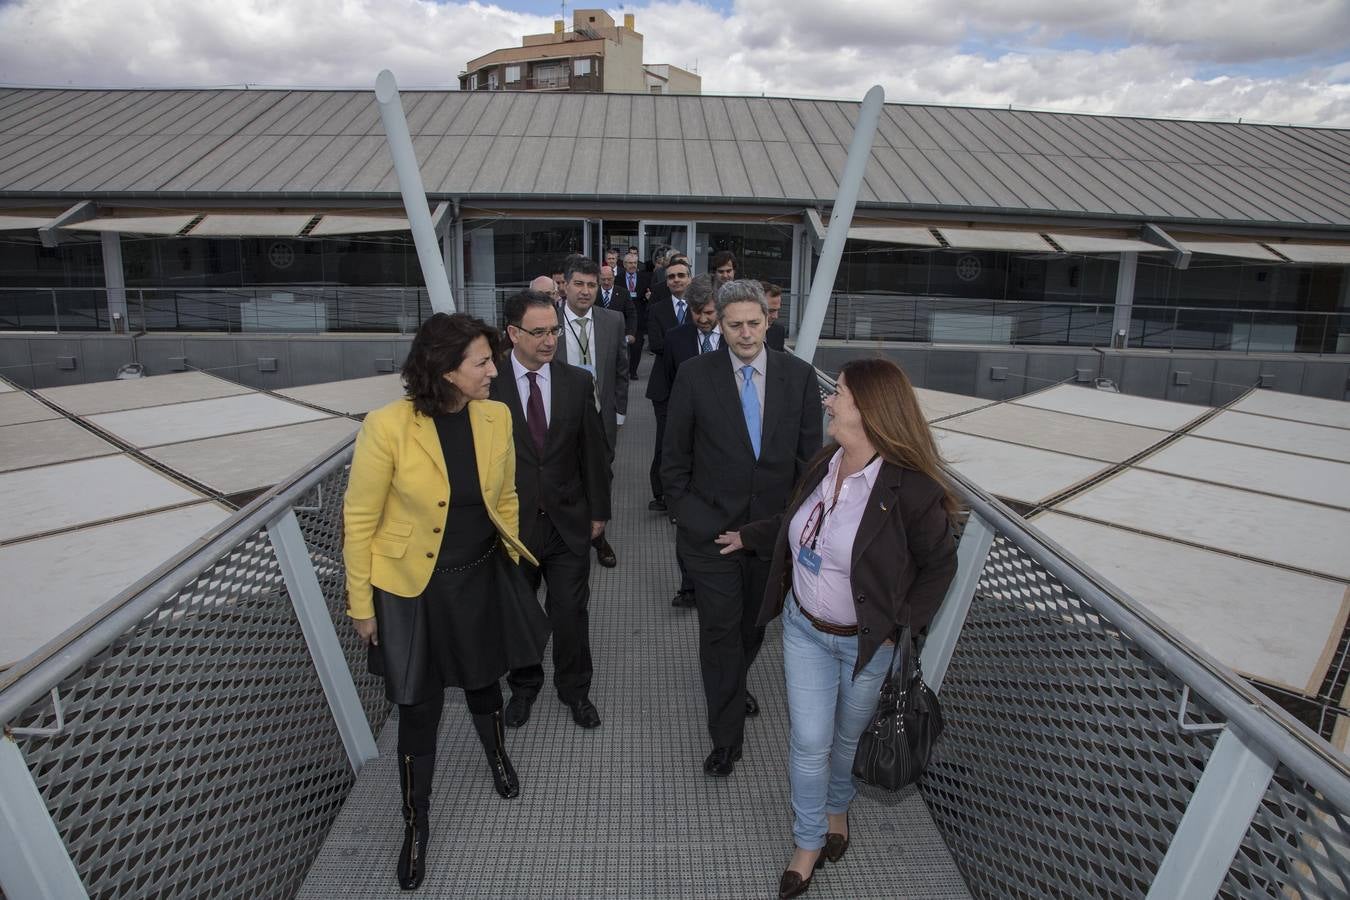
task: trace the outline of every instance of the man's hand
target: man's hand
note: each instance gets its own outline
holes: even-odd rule
[[[591,540],[594,540],[604,533],[606,526],[606,521],[591,521]]]
[[[625,338],[626,343],[632,345],[630,344],[634,343],[635,338],[633,335],[626,335]]]
[[[352,624],[354,629],[363,642],[369,645],[374,645],[378,646],[378,640],[377,621],[375,617],[371,617],[366,619],[353,619]]]
[[[739,531],[727,531],[715,538],[715,543],[722,546],[719,554],[726,555],[744,549]]]

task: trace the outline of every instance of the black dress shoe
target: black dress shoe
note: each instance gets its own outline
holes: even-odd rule
[[[663,498],[655,498],[649,502],[647,508],[651,511],[665,512],[668,508]]]
[[[693,591],[679,590],[671,601],[671,606],[679,608],[696,608],[695,596]]]
[[[789,900],[805,893],[809,888],[814,875],[814,871],[820,869],[824,864],[825,859],[823,851],[817,858],[813,866],[812,874],[803,879],[801,875],[792,869],[786,869],[780,879],[778,900]]]
[[[759,716],[760,708],[756,698],[747,690],[745,694],[745,712],[746,716],[751,717]]]
[[[583,729],[592,729],[598,727],[601,723],[601,718],[594,704],[587,698],[582,698],[578,700],[561,700],[568,707],[574,722]]]
[[[609,544],[603,532],[599,537],[592,541],[592,546],[595,548],[597,560],[602,567],[609,568],[614,568],[617,564],[617,558],[613,549]]]
[[[706,759],[703,766],[705,773],[715,777],[726,777],[733,773],[736,762],[742,759],[742,751],[740,745],[731,747],[715,747]]]
[[[506,726],[518,729],[528,722],[531,712],[531,708],[535,697],[514,693],[506,705],[503,718]]]

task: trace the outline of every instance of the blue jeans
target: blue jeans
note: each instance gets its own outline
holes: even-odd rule
[[[859,738],[875,711],[881,686],[891,659],[890,644],[883,645],[854,680],[852,674],[857,657],[857,636],[834,636],[814,629],[789,594],[783,612],[784,667],[790,719],[789,776],[794,819],[793,832],[795,846],[808,851],[823,847],[828,829],[827,814],[845,813],[856,793],[851,771]]]

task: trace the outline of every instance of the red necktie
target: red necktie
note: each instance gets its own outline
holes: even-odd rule
[[[533,440],[538,450],[542,454],[545,444],[547,425],[542,395],[538,385],[536,372],[528,372],[527,377],[529,381],[529,393],[526,412],[527,424]]]

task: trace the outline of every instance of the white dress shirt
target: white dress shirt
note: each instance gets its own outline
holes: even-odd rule
[[[512,351],[511,360],[513,373],[521,401],[522,409],[528,419],[529,412],[528,408],[530,392],[529,370],[520,361]],[[551,386],[549,366],[545,365],[535,372],[538,376],[536,380],[542,399],[545,415],[545,425],[551,424]]]
[[[800,505],[791,520],[787,537],[793,568],[792,591],[801,607],[817,618],[840,625],[854,625],[857,621],[851,586],[851,560],[856,534],[881,468],[882,459],[875,459],[861,470],[845,478],[837,502],[825,517],[815,542],[815,551],[821,558],[819,575],[814,573],[801,562],[800,555],[803,534],[814,510],[820,509],[817,518],[832,506],[835,485],[844,454],[841,448],[832,457],[826,475],[817,487]]]
[[[564,338],[566,342],[566,353],[568,363],[575,366],[586,368],[595,374],[596,370],[594,317],[589,309],[585,317],[578,317],[564,302],[563,309]],[[584,359],[581,345],[578,339],[584,329],[588,344],[589,352]]]

